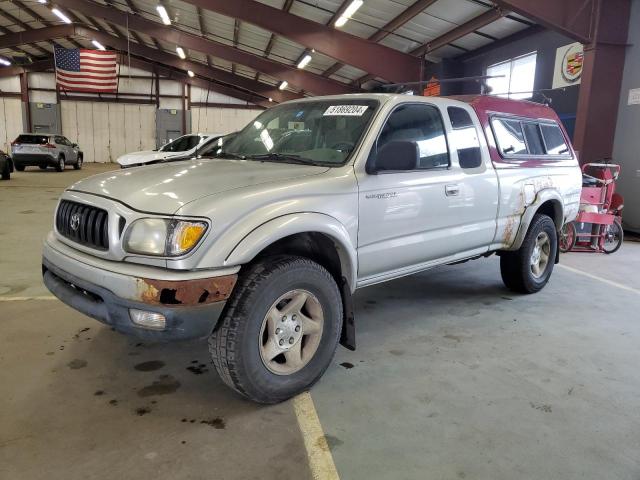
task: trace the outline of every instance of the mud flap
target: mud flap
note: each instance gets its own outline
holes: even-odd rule
[[[347,279],[342,276],[341,283],[341,291],[343,303],[344,318],[342,328],[340,340],[340,344],[349,350],[355,351],[356,347],[355,328],[355,315],[352,294]]]
[[[556,252],[555,264],[559,264],[560,262],[560,232],[556,230],[557,243]]]

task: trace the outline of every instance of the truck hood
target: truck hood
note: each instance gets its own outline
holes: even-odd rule
[[[83,179],[68,188],[72,191],[79,191],[111,198],[141,211],[165,214],[172,214],[188,203],[201,198],[240,188],[275,182],[280,182],[325,172],[329,168],[313,166],[244,160],[208,159],[200,159],[165,163],[138,168],[125,169],[101,174]]]
[[[161,160],[188,155],[189,151],[181,152],[144,151],[140,151],[123,155],[116,160],[122,166],[127,166],[143,164],[151,162],[155,162]]]

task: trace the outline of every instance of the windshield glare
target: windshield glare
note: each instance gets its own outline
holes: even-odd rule
[[[265,111],[214,154],[215,157],[231,157],[285,162],[297,159],[309,163],[321,165],[343,165],[360,140],[378,105],[376,100],[344,99],[303,102],[278,106]]]
[[[173,141],[168,143],[162,147],[161,147],[160,151],[167,152],[181,152],[190,150],[198,145],[200,141],[200,135],[186,135],[181,137],[180,137]]]

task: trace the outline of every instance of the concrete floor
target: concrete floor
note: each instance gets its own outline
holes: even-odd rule
[[[548,287],[536,296],[515,296],[502,287],[496,257],[443,268],[360,291],[357,296],[358,351],[352,352],[339,348],[333,365],[311,392],[339,474],[342,479],[629,479],[640,479],[640,324],[636,310],[640,307],[640,244],[628,241],[616,255],[566,254],[557,268]],[[0,182],[0,322],[0,386],[0,479],[80,478],[231,479],[311,479],[302,437],[290,402],[265,408],[244,402],[223,386],[209,365],[205,344],[145,345],[120,335],[53,300],[5,301],[10,298],[49,296],[40,279],[40,240],[50,227],[55,200],[64,187],[78,178],[110,167],[88,164],[82,172],[18,172],[10,182]],[[574,270],[592,273],[604,280],[584,276]]]

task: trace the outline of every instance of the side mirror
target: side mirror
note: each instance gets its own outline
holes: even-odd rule
[[[419,163],[420,154],[417,142],[411,141],[392,141],[385,144],[377,153],[374,159],[370,173],[376,173],[380,171],[406,171],[415,170]]]
[[[75,148],[79,147],[78,146],[78,144],[76,143],[72,143],[72,147]]]

